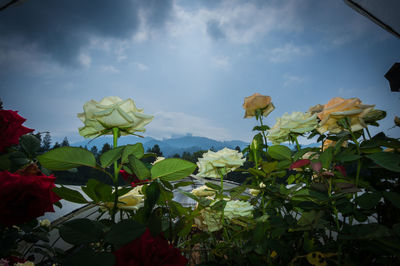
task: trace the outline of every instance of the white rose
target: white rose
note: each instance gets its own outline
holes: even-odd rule
[[[221,217],[222,219],[221,213],[210,209],[211,208],[206,208],[202,210],[201,210],[198,216],[194,218],[194,221],[200,230],[204,231],[213,232],[222,229],[222,222]]]
[[[39,221],[40,226],[45,227],[50,227],[51,223],[48,219],[43,219],[45,220],[40,220],[40,223]]]
[[[215,190],[212,189],[205,185],[204,185],[202,186],[201,186],[192,190],[191,193],[196,196],[199,197],[207,197],[209,196],[214,197],[216,194]]]
[[[121,209],[130,210],[136,210],[144,206],[144,199],[145,197],[143,193],[142,194],[142,189],[143,185],[140,185],[135,187],[127,193],[123,195],[118,198],[119,203],[117,203],[117,208]],[[115,203],[109,202],[107,202],[103,204],[102,209],[105,207],[109,209],[113,208],[114,204]]]
[[[317,114],[306,113],[298,112],[294,112],[291,114],[286,113],[280,118],[278,118],[276,123],[268,132],[268,137],[270,141],[274,144],[279,144],[285,141],[289,141],[289,133],[295,133],[302,134],[311,131],[316,128],[318,124],[317,119]]]
[[[27,261],[23,263],[15,263],[14,266],[34,266],[35,264],[34,263],[30,261]]]
[[[197,164],[199,168],[199,172],[196,176],[205,177],[209,177],[220,178],[220,174],[218,173],[217,169],[224,175],[242,166],[245,160],[242,156],[244,155],[236,150],[225,148],[217,152],[209,151],[206,153],[204,153],[202,158],[199,158]]]
[[[234,201],[228,201],[224,209],[224,214],[227,218],[231,219],[241,217],[252,217],[252,212],[254,208],[253,207],[249,202],[237,200],[232,200]]]
[[[253,196],[257,196],[260,192],[260,190],[256,189],[249,189],[249,193]]]
[[[165,159],[165,157],[157,157],[156,160],[151,164],[153,165]]]
[[[83,107],[84,112],[78,114],[78,118],[83,122],[85,126],[79,128],[79,134],[87,138],[91,138],[107,134],[112,134],[112,128],[119,128],[121,135],[128,135],[137,132],[145,132],[144,126],[148,124],[154,117],[150,115],[143,114],[143,109],[136,108],[134,101],[131,99],[123,100],[118,97],[112,96],[103,98],[100,102],[93,100],[85,103]]]

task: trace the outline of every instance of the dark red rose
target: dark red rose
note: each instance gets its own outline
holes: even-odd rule
[[[22,117],[15,111],[9,110],[0,110],[0,153],[4,152],[6,148],[10,146],[19,144],[19,138],[23,135],[31,132],[35,130],[22,126],[22,124],[27,120]]]
[[[141,180],[136,177],[137,176],[133,174],[129,174],[127,171],[123,170],[120,170],[120,173],[123,178],[126,182],[131,184],[132,187],[136,187],[138,185],[142,185],[150,181],[148,180],[150,179]]]
[[[37,167],[31,165],[26,168],[15,173],[11,173],[7,171],[0,172],[0,223],[6,226],[16,225],[24,223],[41,216],[46,212],[54,212],[53,204],[61,199],[52,190],[55,186],[55,176],[44,176],[41,172],[37,173]]]
[[[345,167],[341,165],[337,165],[333,168],[338,171],[342,174],[342,176],[346,177],[347,174],[346,171]]]
[[[147,228],[145,232],[140,238],[136,239],[120,248],[120,249],[114,252],[116,258],[116,262],[115,266],[144,266],[148,265],[155,266],[159,265],[168,266],[182,266],[187,265],[188,261],[181,253],[178,249],[169,244],[167,240],[160,235],[153,237]]]
[[[303,159],[299,160],[291,164],[289,168],[291,170],[295,168],[300,168],[304,166],[308,165],[312,162],[310,160],[306,159]]]

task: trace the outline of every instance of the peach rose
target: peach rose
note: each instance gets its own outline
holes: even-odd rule
[[[271,101],[271,97],[269,96],[265,96],[258,93],[254,93],[254,94],[250,96],[245,98],[243,106],[246,112],[244,118],[252,117],[255,116],[256,110],[261,108],[263,116],[267,116],[270,113],[275,109],[275,107]]]
[[[343,129],[336,123],[342,118],[347,117],[350,119],[351,127],[351,131],[357,131],[362,129],[366,127],[366,124],[363,118],[373,109],[374,105],[366,105],[362,104],[361,100],[357,98],[344,99],[340,97],[335,97],[330,100],[327,104],[325,104],[322,110],[318,115],[318,118],[322,121],[320,121],[318,130],[321,134],[328,131],[331,133],[340,133]]]

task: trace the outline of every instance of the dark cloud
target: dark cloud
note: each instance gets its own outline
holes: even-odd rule
[[[215,40],[223,39],[225,38],[225,34],[223,30],[221,29],[221,25],[219,21],[215,20],[211,20],[207,22],[207,34]]]
[[[43,0],[39,1],[27,1],[9,8],[0,13],[0,43],[8,42],[15,42],[15,48],[31,45],[35,46],[40,52],[44,52],[59,62],[68,64],[75,63],[81,48],[85,46],[91,37],[108,37],[118,39],[124,39],[129,37],[137,31],[140,23],[139,12],[145,14],[147,24],[151,27],[162,27],[172,9],[172,0],[143,0],[115,1],[103,0],[91,1],[69,0],[58,1],[50,0]]]

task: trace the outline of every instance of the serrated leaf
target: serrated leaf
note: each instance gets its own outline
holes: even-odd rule
[[[52,190],[60,197],[66,200],[71,202],[78,203],[82,204],[89,203],[83,196],[81,193],[75,190],[73,190],[63,186],[59,187],[54,187]]]
[[[126,163],[128,160],[129,155],[134,155],[136,158],[141,159],[144,155],[144,149],[142,143],[137,143],[133,145],[126,145],[122,154],[122,163]]]
[[[323,168],[328,169],[330,169],[331,161],[332,163],[333,153],[333,149],[334,148],[330,147],[325,150],[325,151],[320,154],[319,160],[321,163]]]
[[[131,167],[131,169],[137,177],[141,180],[143,180],[147,179],[151,176],[150,171],[143,162],[138,159],[133,155],[129,155],[128,157],[129,159],[129,163]]]
[[[206,182],[205,185],[210,188],[214,190],[217,190],[218,191],[222,189],[221,186],[218,185],[210,182]]]
[[[105,237],[106,242],[108,242],[115,245],[124,245],[138,238],[144,233],[146,229],[145,225],[142,224],[133,220],[129,219],[130,220],[124,220],[112,226],[110,231],[109,231]]]
[[[268,151],[269,155],[274,159],[279,160],[291,160],[291,151],[288,147],[281,145],[280,145],[269,146]]]
[[[184,187],[187,186],[195,184],[193,183],[195,182],[187,181],[182,181],[180,182],[179,182],[175,184],[174,185],[174,189],[176,189],[180,187]]]
[[[76,245],[85,244],[99,241],[102,234],[102,230],[98,227],[94,225],[92,221],[88,219],[76,219],[63,223],[59,230],[60,235],[65,242]]]
[[[81,166],[96,167],[96,161],[94,155],[89,151],[85,149],[77,147],[59,147],[61,148],[54,149],[44,154],[37,157],[42,166],[48,169],[55,170],[66,170],[77,167]]]
[[[35,152],[39,150],[40,146],[40,141],[36,136],[27,134],[20,137],[20,144],[24,151],[28,154],[32,156],[36,153]]]
[[[274,162],[263,162],[261,165],[262,168],[264,172],[269,174],[270,173],[276,170],[278,166],[278,162],[276,161],[272,161]]]
[[[185,160],[174,158],[168,158],[170,159],[165,159],[161,161],[154,165],[151,169],[151,175],[152,179],[159,178],[168,181],[176,181],[186,177],[193,173],[197,166],[195,164]]]
[[[107,151],[100,156],[100,162],[102,167],[105,168],[106,168],[116,161],[120,158],[121,158],[121,155],[125,147],[121,146],[120,147],[114,148],[110,150]]]
[[[388,152],[379,152],[372,154],[366,155],[366,157],[370,159],[380,166],[391,171],[396,172],[400,172],[400,155],[394,153]]]

